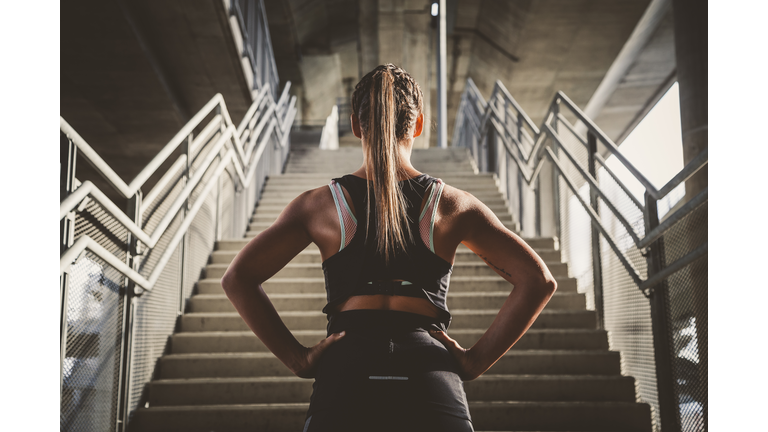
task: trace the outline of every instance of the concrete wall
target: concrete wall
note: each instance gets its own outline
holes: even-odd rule
[[[541,122],[556,90],[564,90],[577,105],[585,106],[604,77],[648,6],[651,0],[448,0],[448,30],[447,53],[449,139],[466,79],[471,76],[484,96],[489,96],[496,80],[501,80],[536,123]],[[297,84],[296,91],[308,87],[301,82],[305,77],[317,75],[309,69],[319,64],[315,56],[338,55],[341,73],[322,72],[329,80],[338,79],[344,98],[363,75],[379,64],[390,62],[403,66],[420,84],[425,96],[428,125],[425,135],[416,141],[417,146],[437,145],[432,113],[436,107],[435,29],[431,27],[430,0],[338,0],[323,2],[266,0],[273,40],[278,38],[275,32],[285,36],[286,41],[274,43],[279,73]],[[613,139],[621,139],[647,111],[674,71],[674,52],[671,17],[666,17],[598,117],[598,123]],[[304,121],[315,122],[328,116],[332,101],[314,101],[314,97],[330,97],[331,90],[303,93]]]

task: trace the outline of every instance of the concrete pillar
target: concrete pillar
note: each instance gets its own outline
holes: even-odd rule
[[[447,13],[446,0],[440,0],[438,12],[437,61],[437,136],[437,146],[441,148],[447,148],[447,91],[446,86],[447,82],[446,59],[447,55],[446,40],[446,17]]]
[[[360,67],[359,74],[360,79],[379,64],[378,31],[378,5],[376,1],[361,1],[359,4],[359,58]]]
[[[672,0],[675,30],[675,45],[678,81],[679,87],[684,163],[687,163],[708,146],[708,13],[706,4],[695,0]],[[682,314],[689,313],[695,317],[699,359],[698,377],[703,386],[703,391],[698,396],[703,398],[705,431],[708,419],[707,380],[708,373],[707,334],[708,322],[707,275],[708,273],[706,256],[691,264],[688,270],[689,299],[672,299],[671,316],[675,317]],[[697,224],[679,227],[687,230],[685,237],[690,241],[685,247],[689,251],[707,241],[707,208],[698,209]],[[706,166],[685,183],[686,193],[685,200],[690,200],[708,185],[708,171]],[[670,296],[683,288],[674,286],[674,279],[671,279]],[[665,243],[665,248],[674,247]]]
[[[378,64],[393,63],[403,68],[420,84],[424,97],[424,114],[427,121],[426,126],[430,126],[430,105],[429,74],[430,66],[429,40],[431,36],[429,7],[432,1],[426,0],[378,0],[377,21],[378,25],[377,40],[387,42],[378,44]],[[425,148],[429,146],[431,132],[429,127],[425,127],[421,136],[414,141],[414,148]],[[370,69],[362,71],[367,73]]]
[[[326,119],[331,113],[332,107],[336,104],[337,98],[344,96],[345,92],[342,86],[342,70],[339,54],[304,55],[300,64],[300,68],[303,84],[303,99],[301,105],[302,121],[306,124],[322,125]]]
[[[688,163],[704,149],[708,148],[708,77],[707,8],[705,4],[695,0],[672,0],[675,30],[675,45],[678,81],[679,86],[684,163]],[[707,186],[707,166],[686,182],[686,200],[690,199]]]

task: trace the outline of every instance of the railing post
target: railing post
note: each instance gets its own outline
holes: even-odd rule
[[[562,233],[561,224],[560,202],[559,183],[559,174],[557,170],[553,168],[552,173],[553,206],[555,236],[559,244]],[[557,98],[553,104],[552,109],[553,116],[552,129],[556,132],[558,132],[558,119],[560,98]],[[552,151],[555,156],[559,157],[559,144],[552,138]]]
[[[64,200],[68,195],[74,191],[74,187],[76,167],[77,148],[72,141],[62,134],[60,134],[60,202]],[[64,361],[66,357],[67,337],[67,318],[69,273],[66,272],[60,276],[60,394],[63,389]],[[68,248],[72,246],[74,238],[74,212],[72,212],[60,221],[60,253],[64,253]]]
[[[186,282],[186,278],[185,265],[187,257],[187,235],[186,232],[180,243],[181,251],[180,266],[180,280],[178,316],[177,323],[180,323],[180,318],[184,311],[185,303],[184,286]],[[182,143],[181,148],[182,154],[186,155],[186,165],[183,172],[182,185],[186,185],[190,178],[191,158],[192,156],[190,150],[193,140],[193,134],[189,134],[186,140]],[[189,208],[189,199],[187,198],[182,208],[182,219],[185,219]]]
[[[591,226],[591,241],[593,274],[593,278],[595,309],[597,313],[598,328],[603,329],[604,325],[603,285],[601,255],[600,250],[600,233],[593,223]],[[588,152],[588,172],[597,182],[596,163],[597,143],[596,136],[589,130],[587,134]],[[599,217],[599,210],[598,193],[594,189],[590,187],[590,205]]]
[[[126,277],[124,281],[125,289],[123,293],[123,316],[120,371],[120,379],[118,387],[118,415],[116,428],[117,432],[126,432],[130,413],[131,384],[130,380],[133,357],[133,337],[136,308],[139,296],[143,293],[143,289]],[[137,238],[128,232],[126,260],[128,265],[138,272],[140,268],[142,250]],[[137,225],[141,226],[141,206],[142,196],[141,191],[137,191],[135,195],[129,200],[126,213]]]
[[[666,280],[653,287],[646,295],[650,301],[650,305],[658,397],[660,413],[661,427],[664,432],[677,432],[681,430],[678,415],[678,407],[675,399],[674,386],[674,379],[672,371],[672,360],[675,353],[669,337],[670,333],[668,323],[669,312],[667,304],[668,296],[668,285]],[[651,277],[662,269],[664,262],[663,236],[647,248],[647,277]],[[645,233],[649,232],[659,225],[657,202],[646,190],[645,197]]]
[[[216,243],[221,239],[221,225],[220,221],[221,203],[221,183],[223,176],[220,176],[217,180],[216,202],[214,226],[214,238]],[[224,118],[222,117],[219,130],[219,134],[223,134],[225,131],[227,126],[224,122]],[[219,115],[223,112],[220,104],[215,107],[216,114]],[[220,153],[216,160],[221,164],[221,155]],[[232,139],[232,145],[235,145],[234,139]],[[238,205],[235,201],[234,206]]]

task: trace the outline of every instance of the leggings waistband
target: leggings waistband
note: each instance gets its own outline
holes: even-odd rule
[[[442,330],[439,319],[408,312],[392,310],[352,310],[335,313],[329,316],[329,322],[327,328],[328,335],[342,331],[353,332],[358,331],[391,332],[412,331],[420,329],[429,330],[433,329],[438,330]]]

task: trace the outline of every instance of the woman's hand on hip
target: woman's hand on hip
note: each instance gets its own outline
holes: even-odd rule
[[[291,368],[292,372],[299,377],[304,378],[314,378],[317,364],[324,351],[332,344],[339,340],[346,334],[343,330],[342,332],[332,334],[315,345],[309,348],[305,347],[303,349],[297,356],[296,362]]]
[[[454,357],[457,361],[460,367],[460,378],[464,381],[474,380],[482,374],[485,370],[478,370],[477,364],[474,360],[470,349],[463,349],[458,342],[450,337],[443,331],[432,330],[429,331],[430,335],[439,341],[442,342],[447,349]]]

